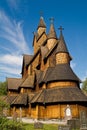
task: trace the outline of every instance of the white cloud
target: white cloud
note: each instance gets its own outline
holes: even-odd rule
[[[22,56],[17,56],[8,54],[6,55],[1,56],[0,61],[0,63],[11,65],[15,66],[18,65],[16,66],[21,66],[22,62]]]
[[[30,50],[26,41],[25,38],[22,25],[23,22],[22,21],[16,22],[16,21],[9,18],[4,11],[0,11],[0,38],[3,38],[6,43],[4,43],[5,46],[3,46],[3,43],[4,42],[0,41],[0,47],[2,50],[0,56],[0,78],[2,74],[2,78],[3,76],[3,75],[7,74],[7,76],[10,75],[20,75],[22,63],[22,54],[27,53],[27,55],[30,51]]]
[[[0,67],[1,69],[4,73],[12,74],[16,75],[14,74],[18,75],[17,74],[19,75],[21,72],[19,68],[17,67],[18,68],[11,66],[13,67],[6,66],[8,67],[4,66],[2,66]]]
[[[0,37],[1,37],[9,41],[14,45],[15,45],[15,47],[19,49],[19,51],[20,49],[22,53],[26,53],[24,52],[28,53],[29,52],[29,48],[25,39],[22,26],[22,21],[18,22],[18,23],[15,21],[10,20],[8,16],[2,11],[0,11],[0,25],[1,23],[0,28]]]

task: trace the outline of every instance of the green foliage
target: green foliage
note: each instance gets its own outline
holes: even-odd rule
[[[23,123],[17,122],[18,121],[8,120],[8,119],[4,117],[0,117],[0,126],[1,130],[26,130],[24,127]]]
[[[58,125],[56,124],[44,124],[44,125],[43,129],[34,129],[34,124],[24,124],[24,125],[26,129],[27,130],[58,130]]]
[[[10,108],[10,105],[6,103],[6,102],[1,99],[0,100],[0,116],[5,116],[3,115],[7,112],[3,113],[3,110],[8,110],[6,109]]]
[[[87,92],[87,78],[83,81],[82,85],[82,89],[86,94]]]
[[[0,82],[0,95],[6,95],[7,93],[7,81],[3,82]]]

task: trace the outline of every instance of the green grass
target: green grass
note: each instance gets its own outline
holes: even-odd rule
[[[58,125],[56,124],[44,124],[43,129],[34,129],[34,124],[24,124],[24,125],[26,129],[27,130],[58,130]]]

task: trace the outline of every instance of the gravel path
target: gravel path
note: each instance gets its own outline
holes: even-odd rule
[[[31,123],[40,122],[44,124],[61,124],[65,125],[66,123],[67,122],[63,120],[61,121],[53,119],[51,120],[40,120],[34,119],[30,119],[26,117],[22,118],[21,117],[21,121],[25,123]],[[8,119],[12,119],[12,117],[8,117]],[[20,120],[20,118],[17,118],[17,120]]]

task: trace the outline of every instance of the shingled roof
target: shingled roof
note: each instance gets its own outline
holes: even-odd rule
[[[20,86],[21,87],[29,88],[33,88],[34,86],[34,82],[35,76],[33,75],[28,75],[27,77]]]
[[[58,45],[58,41],[56,41],[49,51],[48,50],[44,57],[44,59],[47,58],[51,53],[52,55],[52,53],[57,46]]]
[[[25,66],[29,63],[33,56],[34,55],[28,55],[24,54],[23,57],[24,62]]]
[[[18,94],[14,94],[16,95],[8,95],[2,100],[5,101],[7,103],[11,104],[16,98]]]
[[[8,85],[8,89],[13,90],[18,90],[19,87],[22,81],[22,79],[18,78],[7,78]]]
[[[53,38],[53,39],[57,39],[57,37],[53,23],[51,23],[50,28],[48,35],[48,39]]]
[[[47,72],[45,77],[44,80],[44,81],[48,82],[53,81],[59,81],[57,80],[62,81],[66,81],[64,80],[69,81],[74,81],[81,82],[81,81],[75,74],[71,68],[69,64],[58,64],[53,68],[51,69],[53,70],[49,69],[48,68],[48,72]]]
[[[39,27],[46,28],[46,25],[42,16],[41,15],[40,20],[38,25],[38,29]]]
[[[22,70],[21,74],[22,74],[24,70],[24,66],[28,66],[27,65],[31,60],[33,56],[34,55],[28,55],[24,54],[23,57],[23,58]]]
[[[27,105],[28,103],[28,95],[25,93],[21,94],[23,93],[19,94],[18,94],[15,99],[11,102],[11,105],[18,105],[16,104],[21,105]]]
[[[72,81],[81,82],[81,81],[75,74],[71,68],[69,64],[58,64],[54,67],[49,67],[47,70],[40,73],[39,83],[46,82],[44,83],[55,81]]]
[[[49,50],[47,46],[41,46],[41,53],[43,60],[45,56],[47,54]]]
[[[49,89],[46,89],[38,93],[38,96],[36,92],[36,97],[35,95],[31,102],[32,103],[44,103],[42,104],[47,103],[53,103],[60,102],[58,103],[65,102],[87,102],[87,96],[85,96],[81,90],[77,87],[69,87],[69,86],[65,88],[63,87],[57,87]]]
[[[68,50],[63,36],[62,32],[61,31],[59,41],[56,51],[56,53],[63,52],[69,53],[68,52]]]

